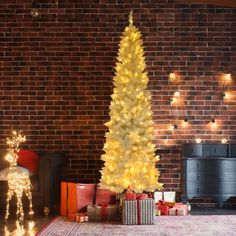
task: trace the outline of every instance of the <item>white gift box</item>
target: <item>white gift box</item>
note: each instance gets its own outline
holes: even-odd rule
[[[176,194],[177,193],[173,191],[161,192],[157,191],[155,192],[154,193],[154,197],[155,203],[159,201],[159,200],[163,200],[167,202],[175,202]]]
[[[172,216],[178,215],[179,216],[183,216],[187,215],[186,209],[180,208],[170,208],[169,211],[169,215]]]

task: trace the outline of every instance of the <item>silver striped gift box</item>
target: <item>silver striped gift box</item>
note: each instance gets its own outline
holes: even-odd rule
[[[136,224],[147,225],[152,224],[154,223],[155,209],[155,203],[153,199],[146,199],[144,200],[125,200],[123,201],[122,210],[122,220],[123,224],[128,225],[138,225]]]

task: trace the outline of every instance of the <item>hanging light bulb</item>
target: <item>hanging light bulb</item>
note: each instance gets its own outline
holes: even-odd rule
[[[226,93],[225,91],[222,95],[223,99],[225,100],[229,100],[230,98],[230,94],[228,91]]]
[[[174,94],[174,97],[179,97],[180,96],[180,92],[178,91],[177,90]]]
[[[221,141],[222,144],[227,144],[228,142],[229,141],[225,138],[224,137]]]
[[[31,16],[35,18],[37,18],[39,15],[39,10],[36,8],[32,8],[31,11]]]
[[[172,81],[176,79],[176,74],[174,73],[170,73],[169,75],[169,79],[172,80]]]
[[[34,1],[32,4],[31,15],[33,18],[37,18],[39,15],[39,10],[36,6],[36,4]]]
[[[189,125],[188,120],[186,117],[182,122],[182,126],[185,128]]]
[[[231,74],[229,73],[225,74],[224,77],[225,81],[230,81],[231,79]]]
[[[195,142],[198,144],[202,143],[202,139],[200,138],[196,138]]]
[[[175,124],[171,124],[173,125],[170,125],[170,130],[175,130],[179,127]]]
[[[211,128],[214,129],[217,127],[217,124],[214,118],[212,118],[211,121]]]
[[[170,103],[172,104],[176,104],[178,102],[178,98],[174,97],[173,97],[169,99]]]

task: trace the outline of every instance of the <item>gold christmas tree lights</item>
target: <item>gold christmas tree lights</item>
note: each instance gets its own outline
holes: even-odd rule
[[[132,11],[129,17],[129,26],[126,27],[121,38],[116,67],[116,73],[114,77],[114,88],[112,96],[112,100],[110,106],[110,121],[104,124],[110,129],[106,134],[106,141],[103,148],[105,154],[102,155],[102,160],[105,162],[101,172],[100,186],[116,192],[121,192],[126,189],[130,188],[137,193],[145,191],[153,191],[156,189],[161,189],[162,185],[158,181],[159,173],[154,164],[159,160],[159,156],[155,156],[155,146],[152,142],[153,138],[153,129],[154,123],[152,119],[151,102],[151,94],[147,89],[148,79],[144,54],[143,44],[140,31],[133,25]]]
[[[7,202],[6,209],[5,220],[7,220],[9,216],[9,203],[13,196],[16,194],[17,200],[17,216],[21,222],[24,218],[24,214],[22,200],[23,193],[25,193],[29,200],[29,213],[30,217],[32,217],[34,213],[32,209],[32,204],[31,183],[29,177],[29,175],[23,172],[19,171],[16,166],[17,166],[17,159],[18,157],[17,152],[19,152],[19,145],[24,142],[26,141],[26,137],[21,135],[21,132],[13,131],[12,135],[12,139],[8,138],[6,142],[9,147],[8,152],[5,158],[10,164],[10,169],[8,177],[8,183]]]

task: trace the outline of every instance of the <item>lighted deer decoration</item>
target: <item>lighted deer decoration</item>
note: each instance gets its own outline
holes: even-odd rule
[[[24,192],[29,200],[29,213],[30,217],[32,217],[34,213],[32,209],[32,201],[31,184],[30,179],[28,174],[19,170],[16,166],[17,166],[17,159],[18,157],[17,152],[19,152],[19,146],[20,144],[25,142],[26,141],[26,137],[21,135],[21,132],[13,131],[12,134],[12,138],[7,138],[6,142],[9,147],[8,152],[5,158],[10,164],[10,169],[8,177],[8,183],[7,202],[6,209],[5,220],[7,220],[9,216],[9,207],[10,201],[14,195],[15,194],[16,194],[17,200],[17,216],[20,221],[23,221],[24,217],[24,211],[23,209],[22,198]]]

